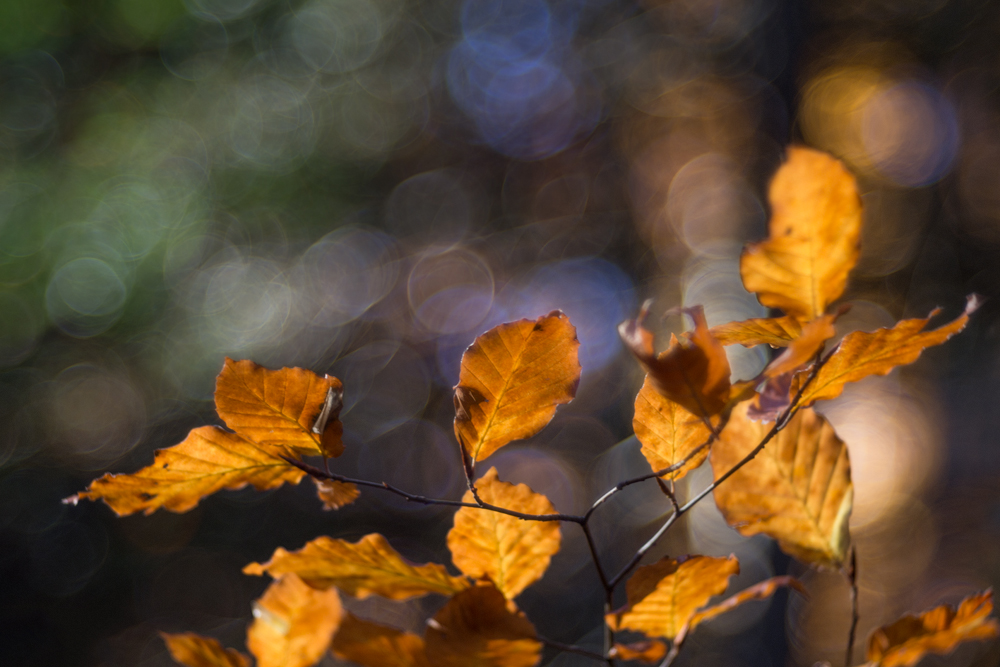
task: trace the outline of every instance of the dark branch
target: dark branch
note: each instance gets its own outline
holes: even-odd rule
[[[545,645],[558,650],[572,653],[588,657],[594,660],[602,662],[607,662],[608,660],[605,656],[573,645],[570,645],[536,636],[536,639]]]

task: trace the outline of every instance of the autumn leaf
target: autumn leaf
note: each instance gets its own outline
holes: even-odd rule
[[[317,495],[322,502],[325,510],[335,510],[352,503],[360,496],[360,492],[355,484],[336,481],[337,480],[324,480],[313,478],[317,489]]]
[[[801,583],[793,577],[785,575],[765,580],[749,587],[716,604],[694,613],[688,621],[684,635],[688,635],[701,623],[716,617],[748,602],[756,600],[762,600],[772,596],[779,587],[790,587],[807,597],[807,591]],[[682,641],[682,636],[678,635],[677,641]]]
[[[960,643],[965,641],[990,639],[1000,635],[1000,626],[995,619],[988,618],[993,608],[991,589],[968,597],[961,602],[957,610],[945,604],[923,612],[919,616],[907,615],[889,625],[876,629],[868,639],[866,658],[875,667],[908,667],[917,664],[923,656],[929,653],[945,654],[950,652]]]
[[[711,328],[710,332],[721,345],[726,346],[734,344],[740,344],[749,348],[763,343],[774,347],[784,347],[801,334],[802,325],[796,318],[789,316],[774,318],[756,318],[738,322],[732,322]]]
[[[895,367],[915,362],[925,348],[941,344],[965,328],[971,314],[982,304],[977,295],[970,295],[967,300],[966,308],[958,318],[934,330],[923,331],[927,324],[939,311],[935,310],[926,318],[902,320],[892,328],[883,328],[871,333],[863,332],[854,332],[844,337],[836,349],[803,392],[799,404],[805,406],[810,405],[816,401],[835,398],[841,394],[846,383],[858,381],[872,375],[886,375]],[[805,381],[802,373],[796,377],[800,384]],[[793,383],[793,395],[798,391]]]
[[[512,441],[529,437],[539,432],[552,418],[558,405],[567,403],[574,398],[580,376],[576,330],[562,312],[555,311],[534,321],[525,319],[500,325],[479,336],[463,355],[455,398],[456,416],[454,424],[456,436],[474,461],[480,461]]]
[[[166,644],[171,656],[177,663],[191,667],[249,667],[249,660],[241,653],[233,649],[225,649],[216,639],[204,637],[191,633],[170,634],[161,632],[160,635]]]
[[[845,288],[848,275],[858,260],[862,210],[855,180],[839,161],[824,153],[803,147],[789,147],[786,161],[779,169],[769,187],[769,201],[772,213],[768,240],[748,246],[741,257],[740,268],[744,285],[748,291],[755,292],[762,305],[780,309],[804,323],[822,315],[828,305],[841,296]]]
[[[152,465],[131,474],[106,474],[93,482],[87,490],[65,500],[74,504],[80,499],[103,500],[121,517],[143,510],[147,515],[162,507],[180,514],[195,507],[202,498],[223,489],[239,489],[249,484],[260,490],[275,488],[286,482],[298,483],[304,473],[284,460],[277,458],[238,435],[213,426],[204,426],[192,430],[184,441],[172,447],[157,451]]]
[[[425,655],[424,640],[420,636],[360,619],[348,613],[344,615],[333,641],[332,650],[337,658],[350,661],[366,667],[431,667]]]
[[[848,450],[825,418],[809,408],[799,411],[763,450],[714,490],[716,504],[730,526],[747,536],[764,533],[777,540],[782,550],[804,562],[836,568],[844,564],[849,544],[848,523],[853,497]],[[735,408],[719,440],[713,445],[710,460],[716,480],[725,474],[762,441],[772,426],[751,420],[747,415],[748,403]]]
[[[553,555],[559,551],[561,538],[559,523],[555,521],[547,522],[524,521],[511,516],[475,508],[462,507],[455,513],[453,528],[448,532],[447,541],[455,565],[468,576],[478,579],[486,574],[507,599],[513,599],[528,586],[542,577]],[[515,485],[501,481],[495,468],[491,468],[483,477],[476,481],[477,492],[484,502],[526,514],[553,514],[556,510],[545,496],[534,492],[525,484]],[[463,499],[466,503],[476,501],[471,491],[467,491]]]
[[[533,667],[540,660],[542,644],[536,639],[534,627],[494,586],[481,584],[457,594],[429,621],[426,636],[426,652],[430,663],[436,667]]]
[[[800,336],[789,343],[782,353],[769,363],[762,373],[764,377],[771,378],[790,373],[808,363],[823,347],[825,342],[836,335],[834,324],[840,313],[825,315],[807,323],[803,326]]]
[[[739,572],[739,565],[735,556],[724,558],[701,556],[692,556],[684,560],[665,558],[651,565],[638,568],[626,584],[628,604],[626,608],[606,615],[606,620],[613,630],[632,630],[643,633],[650,637],[663,637],[672,639],[680,632],[697,609],[707,603],[712,596],[721,594],[726,590],[729,577]]]
[[[335,586],[348,595],[361,598],[374,594],[395,600],[402,600],[431,593],[449,596],[468,587],[470,583],[463,578],[450,576],[443,566],[433,563],[422,565],[412,564],[397,553],[381,535],[374,533],[365,536],[355,543],[323,536],[308,543],[298,552],[289,552],[279,546],[268,563],[251,563],[242,569],[245,574],[260,575],[266,572],[275,578],[292,572],[313,588],[325,589]]]
[[[342,435],[343,427],[338,418],[342,406],[343,384],[336,378],[328,376],[322,377],[302,368],[283,368],[274,372],[247,360],[237,361],[226,358],[223,369],[217,379],[215,398],[218,413],[228,427],[258,444],[292,448],[303,455],[339,456],[343,451]]]
[[[343,614],[336,590],[319,591],[307,585],[294,574],[288,574],[272,582],[261,598],[254,603],[253,610],[254,621],[247,631],[247,645],[257,661],[257,667],[308,667],[318,662],[326,651]]]
[[[628,661],[636,661],[648,664],[655,664],[660,662],[665,656],[667,652],[667,647],[665,643],[659,640],[649,640],[626,644],[616,643],[609,652],[609,656],[613,659],[618,659]]]
[[[709,455],[707,447],[702,447],[711,437],[711,432],[703,419],[689,411],[679,404],[666,398],[654,389],[652,381],[648,375],[635,400],[633,423],[634,432],[641,445],[641,451],[654,471],[659,471],[680,462],[701,447],[703,448],[677,471],[665,476],[676,481],[701,465]]]
[[[730,385],[730,367],[723,348],[709,332],[702,308],[698,306],[683,310],[693,319],[694,330],[682,338],[672,337],[670,348],[656,357],[653,334],[643,326],[650,305],[647,301],[636,318],[619,324],[619,333],[626,346],[645,368],[653,388],[666,398],[679,404],[689,412],[707,418],[721,412],[728,404]]]

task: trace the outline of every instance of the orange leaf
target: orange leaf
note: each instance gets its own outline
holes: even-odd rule
[[[456,436],[473,460],[480,461],[512,441],[529,437],[539,432],[552,418],[558,405],[567,403],[574,398],[580,376],[576,330],[562,312],[555,311],[533,322],[526,319],[500,325],[479,336],[463,355],[455,398],[456,416],[454,424]]]
[[[637,661],[649,664],[659,663],[665,657],[667,650],[666,644],[659,640],[648,640],[626,644],[617,643],[613,646],[610,652],[610,658],[631,661]]]
[[[733,595],[719,603],[697,612],[692,616],[688,622],[685,635],[689,634],[699,624],[731,610],[749,601],[765,599],[773,595],[777,588],[787,586],[792,588],[807,597],[807,591],[801,583],[793,577],[785,575],[771,578],[758,583]],[[678,641],[682,640],[679,635]]]
[[[451,576],[443,566],[433,563],[414,565],[400,556],[381,535],[374,533],[365,536],[355,543],[323,536],[308,543],[298,552],[290,552],[278,547],[267,564],[252,563],[243,568],[243,573],[259,576],[266,571],[275,578],[292,572],[315,589],[326,589],[335,586],[348,595],[361,598],[374,594],[395,600],[402,600],[431,593],[451,595],[468,587],[469,583],[464,578]]]
[[[477,580],[486,574],[507,599],[512,599],[527,587],[542,577],[552,557],[560,548],[561,535],[558,522],[532,522],[482,509],[463,507],[455,513],[453,528],[448,532],[447,541],[454,563],[463,572]],[[516,485],[500,481],[496,469],[492,468],[476,482],[477,491],[484,502],[508,509],[529,514],[553,514],[556,510],[545,496],[534,492],[525,484]],[[463,500],[467,502],[475,502],[471,491],[467,491]]]
[[[872,375],[886,375],[895,367],[915,362],[925,348],[943,343],[966,326],[970,316],[979,306],[981,301],[975,294],[967,298],[966,308],[961,316],[937,329],[927,331],[923,330],[930,318],[937,314],[937,309],[926,318],[902,320],[890,329],[883,328],[871,333],[863,332],[854,332],[845,336],[835,351],[806,389],[800,400],[800,405],[810,405],[816,401],[835,398],[841,394],[846,383],[858,381]],[[800,386],[804,378],[801,373],[797,378]],[[798,393],[793,383],[792,394]]]
[[[722,346],[726,346],[734,344],[740,344],[748,348],[761,344],[767,344],[773,347],[784,347],[801,334],[801,324],[796,318],[789,316],[784,316],[777,318],[758,318],[737,322],[732,322],[711,328],[710,332]]]
[[[666,398],[654,389],[651,378],[647,375],[643,385],[635,400],[633,423],[634,432],[641,445],[641,451],[655,472],[678,463],[710,439],[711,432],[703,419],[689,411],[679,404]],[[706,446],[680,469],[667,475],[668,479],[678,480],[701,465],[709,454]]]
[[[320,377],[310,371],[299,368],[284,368],[274,371],[266,369],[248,360],[238,361],[226,358],[223,369],[217,379],[215,398],[218,413],[229,428],[259,444],[293,448],[301,454],[337,457],[343,452],[342,433],[343,427],[338,418],[342,406],[343,386],[339,379],[330,376]]]
[[[840,312],[822,316],[806,324],[802,328],[801,335],[789,343],[785,350],[769,364],[762,373],[763,377],[771,378],[791,372],[801,367],[810,361],[823,347],[825,342],[836,335],[834,324]]]
[[[646,302],[636,319],[623,322],[619,326],[620,337],[646,370],[654,389],[666,398],[679,404],[691,413],[707,418],[722,411],[728,403],[730,384],[730,367],[723,348],[708,330],[703,311],[700,306],[683,310],[694,320],[695,329],[680,339],[673,337],[669,348],[657,357],[654,351],[654,337],[643,325],[650,303]]]
[[[628,606],[624,609],[607,615],[606,620],[613,630],[627,629],[641,632],[651,637],[665,637],[671,640],[680,632],[697,609],[707,603],[712,596],[721,594],[726,590],[729,577],[740,572],[737,557],[719,558],[703,556],[692,556],[682,561],[665,558],[654,564],[638,568],[626,584]]]
[[[236,650],[223,648],[217,639],[204,637],[191,633],[170,634],[161,632],[160,635],[166,644],[171,656],[177,663],[191,667],[249,667],[249,660],[242,654]]]
[[[478,585],[455,595],[429,622],[426,637],[426,651],[429,662],[436,667],[533,667],[540,660],[542,644],[536,639],[535,628],[493,585]]]
[[[275,457],[242,437],[213,426],[204,426],[192,430],[184,441],[170,448],[157,451],[152,465],[131,474],[107,474],[91,483],[89,489],[65,500],[74,504],[82,497],[93,500],[102,499],[121,517],[141,510],[148,514],[162,507],[175,512],[182,513],[194,508],[202,498],[223,489],[238,489],[250,484],[259,490],[275,488],[285,482],[298,483],[304,473],[284,460]]]
[[[799,411],[760,453],[714,490],[716,504],[728,523],[743,535],[766,534],[777,540],[783,551],[805,562],[839,568],[844,562],[849,544],[848,523],[853,497],[848,450],[825,418],[808,408]],[[713,445],[710,458],[716,480],[725,474],[757,445],[770,429],[772,425],[753,421],[747,417],[748,403],[735,408],[719,440]]]
[[[337,658],[356,663],[365,667],[431,667],[425,655],[424,639],[415,634],[384,626],[360,619],[348,613],[344,617],[334,638],[332,649]]]
[[[960,642],[995,638],[1000,632],[997,621],[988,617],[993,608],[991,589],[964,599],[956,610],[948,605],[939,606],[924,612],[918,616],[908,615],[889,625],[876,629],[869,638],[866,659],[878,667],[908,667],[916,664],[927,653],[945,654],[951,652]]]
[[[308,667],[318,662],[326,651],[340,622],[342,610],[336,590],[318,591],[307,585],[293,573],[273,581],[261,598],[254,602],[253,611],[254,621],[247,631],[247,646],[257,660],[257,667]]]
[[[360,493],[356,485],[349,483],[340,482],[335,480],[322,480],[314,478],[313,479],[317,488],[317,495],[322,502],[325,510],[335,510],[352,503],[359,497]]]
[[[748,246],[741,257],[740,270],[746,290],[756,293],[761,304],[779,309],[801,321],[810,321],[823,314],[827,306],[843,293],[849,273],[858,260],[862,210],[855,180],[839,161],[824,153],[806,148],[793,146],[788,149],[787,160],[779,169],[770,185],[769,198],[772,215],[769,225],[769,239]]]

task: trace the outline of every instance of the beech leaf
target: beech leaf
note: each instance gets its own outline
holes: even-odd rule
[[[455,434],[474,462],[483,459],[510,442],[535,435],[553,418],[557,406],[571,401],[575,395],[580,376],[576,330],[563,312],[555,311],[534,321],[525,319],[500,325],[479,336],[463,355],[458,384],[455,389]]]
[[[803,325],[801,334],[787,345],[783,352],[768,364],[761,375],[767,378],[771,378],[790,373],[808,363],[823,347],[825,342],[836,335],[834,324],[840,312],[832,314],[824,315]]]
[[[317,490],[317,494],[322,503],[325,510],[335,510],[352,503],[360,496],[360,492],[356,484],[341,482],[334,480],[321,480],[313,477]]]
[[[848,523],[853,497],[848,450],[825,418],[810,409],[801,409],[760,453],[714,490],[716,504],[729,525],[745,536],[764,533],[777,540],[783,551],[807,563],[836,568],[844,564],[849,544]],[[772,426],[754,421],[747,416],[749,404],[745,403],[735,409],[719,440],[713,445],[710,460],[716,479],[720,478],[757,446]]]
[[[297,483],[303,475],[302,471],[238,435],[213,426],[204,426],[192,430],[184,441],[172,447],[157,451],[152,465],[131,474],[107,474],[92,482],[89,489],[65,500],[74,504],[80,499],[103,499],[120,517],[142,511],[149,514],[161,507],[181,514],[195,507],[202,498],[223,489],[238,489],[250,484],[259,490],[275,488],[286,482]]]
[[[455,565],[467,575],[475,579],[487,576],[507,599],[513,599],[528,586],[542,577],[553,555],[559,552],[561,537],[558,521],[544,522],[526,521],[510,516],[476,508],[462,507],[455,513],[453,528],[448,532],[447,541]],[[484,502],[515,511],[530,514],[553,514],[556,510],[546,496],[534,492],[525,484],[515,485],[501,481],[495,468],[491,468],[483,477],[476,481],[477,492]],[[467,491],[463,500],[467,502],[475,502],[471,491]]]
[[[249,659],[236,650],[224,648],[217,639],[204,637],[191,633],[170,634],[161,632],[160,635],[166,644],[171,656],[177,663],[190,667],[249,667]]]
[[[337,658],[350,661],[366,667],[432,667],[426,658],[423,638],[415,634],[363,620],[348,613],[344,615],[333,641],[332,650]]]
[[[798,580],[791,576],[783,575],[764,580],[743,590],[716,604],[694,613],[689,620],[684,635],[688,634],[701,623],[727,612],[749,601],[762,600],[772,596],[779,587],[790,587],[797,591],[804,596],[808,596],[806,589]],[[682,637],[678,636],[678,641],[682,641]]]
[[[711,328],[710,332],[722,346],[726,346],[734,344],[740,344],[748,348],[761,344],[767,344],[773,347],[784,347],[801,334],[802,325],[796,318],[789,316],[774,318],[756,318],[738,322],[732,322]]]
[[[253,606],[254,621],[247,630],[247,645],[257,661],[257,667],[308,667],[318,662],[326,651],[341,619],[342,611],[339,598],[335,590],[319,591],[307,585],[294,574],[288,574],[273,582]]]
[[[828,305],[842,295],[850,271],[858,260],[862,213],[861,203],[855,179],[838,160],[825,153],[802,147],[788,148],[786,162],[779,168],[769,187],[769,201],[772,214],[769,224],[769,239],[748,246],[741,257],[740,268],[746,290],[756,293],[761,304],[771,308],[778,308],[803,322],[812,320],[822,315]]]
[[[634,642],[627,644],[615,643],[610,652],[611,659],[618,659],[628,661],[636,661],[648,664],[655,664],[660,662],[665,656],[667,652],[667,647],[665,643],[659,640],[645,640],[647,641]]]
[[[433,563],[416,565],[406,560],[393,549],[382,535],[374,533],[365,536],[355,543],[323,536],[309,542],[299,551],[289,552],[279,547],[266,564],[252,563],[242,569],[245,574],[260,575],[266,572],[275,578],[292,572],[313,588],[325,589],[335,586],[348,595],[361,598],[374,594],[395,600],[403,600],[432,593],[449,596],[468,587],[469,583],[465,578],[450,576],[444,566]]]
[[[708,441],[711,436],[711,432],[704,420],[679,404],[665,397],[655,390],[651,378],[647,375],[643,385],[636,398],[634,407],[633,430],[641,445],[641,451],[655,472],[678,463]],[[683,466],[665,477],[676,481],[701,465],[708,456],[708,448],[704,447]]]
[[[1000,635],[1000,626],[995,619],[988,618],[993,608],[991,589],[968,597],[961,602],[957,610],[949,605],[942,605],[924,612],[917,616],[907,615],[889,625],[876,629],[868,639],[866,659],[878,667],[908,667],[917,664],[923,656],[929,653],[947,654],[963,641],[991,639]]]

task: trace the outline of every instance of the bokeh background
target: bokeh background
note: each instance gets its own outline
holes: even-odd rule
[[[632,401],[642,377],[619,343],[614,327],[652,297],[659,313],[679,304],[704,304],[711,324],[765,314],[738,280],[739,248],[765,234],[767,182],[789,141],[833,151],[858,175],[866,210],[863,255],[845,299],[855,304],[839,329],[870,329],[944,306],[943,317],[958,313],[968,292],[997,296],[1000,282],[1000,7],[989,0],[464,0],[3,0],[0,14],[0,665],[11,666],[159,667],[171,664],[156,631],[197,631],[241,648],[251,605],[267,581],[239,573],[243,565],[322,534],[352,539],[377,530],[414,561],[444,560],[451,510],[413,507],[374,491],[339,512],[323,512],[310,482],[268,493],[221,492],[187,514],[116,519],[104,505],[59,503],[104,471],[136,471],[195,426],[217,422],[211,395],[224,355],[333,373],[345,382],[346,452],[334,469],[431,495],[458,497],[464,484],[451,428],[451,393],[463,348],[493,324],[563,308],[578,328],[584,373],[579,395],[540,436],[492,457],[503,478],[528,483],[566,512],[578,511],[619,479],[649,471],[631,434]],[[966,332],[905,370],[859,384],[823,409],[850,447],[857,495],[851,526],[859,549],[862,640],[873,626],[1000,582],[1000,455],[997,451],[1000,335],[995,300],[978,312]],[[781,595],[699,628],[678,664],[742,666],[840,664],[848,623],[847,587],[838,575],[805,571],[763,538],[741,539],[706,501],[671,533],[655,553],[739,554],[743,569],[732,590],[779,572],[798,573],[813,592],[809,600]],[[598,646],[601,593],[579,532],[570,524],[547,576],[518,599],[543,634],[555,640]],[[600,512],[595,527],[608,568],[617,569],[665,517],[667,501],[652,487],[632,487]],[[412,603],[353,602],[355,612],[416,631],[443,601],[433,597]],[[997,644],[975,644],[928,664],[997,665]],[[750,378],[767,361],[767,351],[729,349],[735,377]],[[586,664],[587,659],[547,651],[546,665]],[[668,317],[655,322],[661,340],[685,323]],[[708,483],[708,469],[692,474],[682,493]]]

